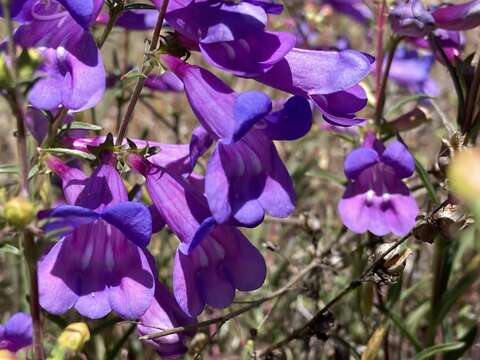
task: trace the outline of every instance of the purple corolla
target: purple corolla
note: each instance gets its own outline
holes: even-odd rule
[[[206,197],[185,179],[137,155],[130,155],[129,163],[146,178],[146,188],[157,210],[161,213],[170,229],[176,234],[181,242],[176,252],[173,276],[173,287],[174,295],[182,310],[191,317],[200,314],[206,304],[214,307],[223,308],[231,304],[235,295],[235,290],[250,291],[257,289],[263,284],[266,274],[265,261],[260,253],[239,230],[232,226],[217,224],[209,209]]]
[[[169,5],[165,20],[179,33],[187,46],[194,50],[198,49],[209,63],[225,71],[241,76],[251,77],[264,73],[285,56],[295,46],[295,35],[285,32],[272,32],[266,30],[267,18],[267,12],[277,13],[282,8],[274,2],[261,0],[237,3],[226,1],[205,0],[192,2],[180,0],[171,0]],[[161,6],[161,1],[154,1],[157,7]]]
[[[419,209],[414,198],[402,180],[411,176],[415,169],[415,161],[404,144],[398,141],[393,141],[386,147],[372,134],[368,132],[362,147],[351,152],[345,160],[345,173],[348,179],[348,184],[344,195],[338,206],[339,213],[343,222],[347,228],[356,233],[363,233],[368,231],[378,236],[384,236],[391,232],[399,237],[408,233],[414,226]]]
[[[255,77],[256,80],[269,86],[286,92],[295,95],[303,96],[312,99],[326,120],[336,126],[349,126],[361,124],[365,120],[357,118],[355,114],[364,108],[367,103],[366,93],[358,83],[370,73],[374,60],[371,56],[352,50],[334,51],[307,50],[294,48],[286,55],[284,59],[276,64],[265,74]]]
[[[438,96],[439,90],[437,83],[430,77],[430,73],[435,60],[434,55],[421,55],[415,50],[411,50],[404,47],[401,47],[396,50],[390,71],[389,76],[396,84],[414,93],[424,93],[430,96]]]
[[[432,32],[435,28],[435,21],[432,15],[424,6],[420,0],[400,0],[396,6],[390,11],[389,18],[393,31],[402,36],[417,37],[422,37]]]
[[[47,230],[63,231],[63,236],[39,261],[39,284],[40,304],[46,310],[54,314],[61,314],[74,307],[82,315],[94,319],[103,317],[112,311],[127,319],[137,319],[146,311],[153,301],[155,286],[153,273],[144,248],[150,240],[152,225],[149,210],[142,204],[128,201],[128,195],[122,180],[115,167],[116,161],[112,154],[102,154],[101,163],[88,178],[81,170],[69,167],[55,157],[49,157],[48,166],[62,179],[65,198],[68,205],[58,207],[48,214],[53,221],[46,225]]]
[[[139,319],[138,330],[141,336],[147,335],[172,328],[189,324],[195,323],[196,319],[185,314],[181,309],[173,296],[163,284],[156,280],[155,283],[155,296],[153,301],[148,309]],[[174,334],[145,341],[150,345],[154,346],[158,354],[163,357],[171,359],[180,356],[186,352],[187,348],[185,344],[188,336],[193,334],[193,332],[182,333]],[[155,262],[153,257],[149,256],[149,260],[153,268],[155,268]]]
[[[363,25],[367,25],[372,19],[373,15],[371,11],[367,5],[361,0],[322,0],[322,3],[330,5],[334,10],[338,12],[346,15]]]
[[[432,14],[438,27],[450,30],[468,30],[476,27],[480,25],[480,0],[472,0],[465,3],[448,5],[440,7],[434,10]]]
[[[260,92],[248,92],[241,94],[236,93],[222,81],[211,73],[199,67],[187,64],[171,56],[165,56],[163,59],[167,66],[183,80],[187,97],[194,112],[202,125],[212,138],[217,140],[216,147],[208,163],[205,178],[205,192],[211,212],[217,223],[231,222],[247,226],[256,226],[262,221],[266,213],[276,217],[286,217],[294,210],[295,196],[292,181],[285,166],[278,155],[272,140],[295,140],[305,135],[310,129],[312,122],[312,115],[309,102],[301,96],[291,97],[280,111],[272,112],[272,99]]]
[[[7,350],[13,353],[15,353],[21,349],[30,346],[32,343],[32,319],[30,315],[20,312],[10,317],[10,318],[5,325],[0,325],[0,350]]]
[[[103,2],[99,0],[82,1],[66,0],[60,1],[52,0],[47,2],[43,1],[22,0],[15,1],[12,10],[13,18],[21,23],[14,34],[17,44],[23,47],[34,47],[38,49],[44,59],[36,74],[40,79],[35,83],[29,94],[28,100],[36,108],[48,110],[54,110],[61,106],[73,111],[81,111],[95,106],[102,98],[105,88],[105,72],[101,55],[88,28],[93,22]]]

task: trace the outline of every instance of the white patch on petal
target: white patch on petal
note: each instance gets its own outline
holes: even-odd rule
[[[373,190],[371,190],[371,189],[367,191],[366,196],[366,200],[368,205],[371,205],[373,203],[374,195],[375,194]]]
[[[382,198],[383,202],[385,203],[389,202],[390,198],[390,194],[388,193],[383,193]]]
[[[59,46],[56,50],[57,61],[61,62],[65,61],[67,55],[67,51],[66,50],[63,46]]]

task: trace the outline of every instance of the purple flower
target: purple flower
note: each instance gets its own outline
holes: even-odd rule
[[[172,72],[166,72],[160,75],[150,74],[145,81],[145,87],[155,91],[164,92],[180,92],[184,90],[183,82]]]
[[[339,213],[343,222],[347,228],[356,233],[362,233],[369,231],[378,236],[384,236],[391,232],[399,237],[406,234],[415,226],[415,220],[419,210],[415,200],[402,180],[411,176],[415,168],[415,160],[404,145],[398,141],[392,142],[386,147],[369,132],[366,137],[362,147],[351,152],[345,160],[345,173],[349,181],[344,195],[338,206]]]
[[[456,31],[452,31],[441,29],[437,29],[432,33],[438,43],[442,48],[449,60],[453,62],[460,54],[463,50],[465,45],[465,37],[462,32]],[[431,46],[428,40],[424,38],[408,38],[409,42],[422,49],[430,50]],[[438,50],[435,50],[434,55],[437,61],[443,64],[444,60]]]
[[[372,13],[366,4],[361,0],[322,0],[322,3],[330,5],[334,10],[338,12],[346,15],[363,25],[367,25],[371,21],[373,17]]]
[[[168,22],[190,45],[195,50],[199,49],[206,60],[212,65],[236,75],[250,77],[262,74],[283,58],[295,46],[295,36],[286,32],[270,32],[265,30],[267,19],[266,10],[278,13],[278,5],[270,1],[259,0],[255,1],[235,3],[227,1],[206,0],[193,2],[171,1],[166,16]],[[162,1],[154,1],[159,7]]]
[[[367,105],[367,97],[365,91],[357,84],[370,73],[374,59],[370,56],[353,50],[337,51],[321,51],[307,50],[294,48],[279,62],[270,70],[262,75],[255,77],[255,80],[280,90],[296,95],[304,96],[312,99],[324,116],[325,120],[330,122],[334,125],[347,126],[357,125],[365,120],[357,118],[355,114]]]
[[[389,77],[400,86],[405,88],[414,93],[424,93],[430,96],[439,96],[439,89],[437,84],[434,80],[430,78],[430,73],[435,60],[433,55],[421,55],[415,50],[410,50],[404,47],[401,47],[396,50],[393,62],[390,70]]]
[[[177,235],[181,242],[176,253],[173,277],[174,295],[182,310],[190,316],[195,316],[201,313],[205,305],[221,308],[229,306],[233,301],[236,289],[243,291],[253,291],[263,284],[266,273],[266,267],[262,255],[244,236],[239,230],[231,226],[217,224],[209,210],[205,196],[185,180],[137,155],[130,155],[129,162],[134,168],[145,176],[147,190],[153,202],[164,218],[170,229]]]
[[[202,125],[213,138],[219,141],[207,165],[205,181],[205,191],[209,205],[215,219],[219,223],[231,222],[248,226],[256,226],[263,220],[265,213],[278,217],[287,217],[294,209],[295,196],[292,182],[287,170],[279,157],[272,140],[293,140],[304,136],[310,129],[312,122],[312,114],[308,101],[298,96],[290,98],[279,112],[272,112],[271,98],[260,92],[251,92],[237,94],[223,82],[205,69],[187,64],[176,58],[166,55],[163,59],[169,68],[183,80],[187,97],[194,112]]]
[[[32,320],[30,315],[20,312],[13,315],[4,326],[0,324],[0,350],[7,350],[14,353],[25,347],[32,345]]]
[[[435,21],[431,13],[425,8],[420,0],[400,0],[398,4],[390,11],[389,18],[393,31],[402,36],[417,37],[422,37],[432,32],[435,28]]]
[[[101,163],[89,178],[80,170],[69,167],[55,157],[48,158],[48,165],[62,180],[67,205],[56,208],[49,214],[54,222],[46,224],[46,229],[66,229],[64,235],[39,262],[39,290],[41,307],[54,314],[61,314],[74,307],[82,315],[94,319],[103,317],[113,310],[125,319],[137,319],[146,311],[153,301],[154,291],[154,277],[144,248],[150,240],[152,228],[150,214],[147,208],[139,203],[128,202],[128,197],[124,184],[115,167],[116,161],[114,155],[104,154]]]
[[[459,4],[442,6],[433,11],[433,16],[438,27],[450,30],[468,30],[480,25],[480,0],[473,0]]]
[[[56,109],[61,105],[73,111],[81,111],[95,106],[102,98],[105,88],[105,72],[101,55],[92,36],[88,31],[88,27],[93,21],[103,2],[98,0],[92,1],[67,0],[59,1],[53,0],[46,2],[40,0],[15,2],[13,16],[21,21],[21,25],[17,28],[14,35],[18,45],[25,47],[37,47],[44,59],[36,75],[40,77],[31,90],[28,97],[31,104],[36,108],[48,110]]]
[[[155,297],[149,308],[140,318],[140,322],[138,326],[138,330],[141,336],[148,335],[172,328],[189,324],[195,323],[197,319],[187,316],[181,309],[175,299],[165,286],[156,279],[155,286]],[[159,355],[166,358],[175,358],[185,353],[187,350],[185,343],[188,335],[193,335],[193,332],[186,332],[169,335],[167,336],[145,341],[147,343],[154,346]],[[154,269],[154,261],[153,257],[149,256],[149,259]]]

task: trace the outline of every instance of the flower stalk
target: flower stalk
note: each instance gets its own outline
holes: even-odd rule
[[[146,77],[151,70],[151,69],[147,64],[148,58],[157,48],[160,37],[161,30],[163,25],[169,0],[165,0],[162,4],[149,48],[148,53],[144,57],[142,68],[142,75],[139,76],[122,121],[119,130],[116,142],[117,146],[121,145],[126,135],[129,124],[133,116],[134,111],[140,97],[145,81]]]

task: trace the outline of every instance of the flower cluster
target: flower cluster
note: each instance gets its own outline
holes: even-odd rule
[[[315,111],[324,119],[324,128],[363,144],[349,153],[344,160],[345,188],[336,208],[343,227],[356,234],[370,233],[378,237],[407,235],[414,229],[420,209],[407,183],[419,165],[399,134],[402,130],[383,116],[388,79],[422,99],[438,96],[440,87],[429,76],[436,60],[455,73],[468,66],[459,60],[464,44],[463,31],[480,25],[480,2],[475,0],[459,5],[447,5],[429,9],[418,0],[397,1],[388,16],[394,35],[384,57],[382,47],[378,58],[349,48],[349,41],[340,38],[334,50],[328,47],[299,48],[295,33],[272,30],[271,21],[283,11],[283,5],[273,0],[153,0],[138,7],[126,3],[97,0],[18,0],[0,13],[19,24],[1,47],[7,63],[11,62],[9,44],[35,50],[40,59],[25,90],[25,125],[38,144],[37,171],[47,174],[61,195],[54,201],[44,201],[33,226],[22,229],[40,239],[56,239],[42,247],[37,261],[39,306],[56,317],[73,311],[89,319],[101,319],[112,313],[123,319],[138,322],[138,334],[161,355],[172,359],[187,352],[187,340],[206,307],[223,309],[234,303],[237,292],[252,292],[262,287],[269,272],[261,251],[241,230],[256,227],[269,218],[286,218],[296,211],[295,183],[279,150],[279,142],[295,142],[310,133]],[[125,133],[92,136],[90,130],[98,130],[95,123],[73,128],[84,111],[93,110],[105,97],[107,90],[121,88],[118,97],[124,96],[126,74],[138,81],[120,129],[126,130],[144,85],[152,92],[173,92],[172,96],[185,98],[198,123],[183,143],[161,143],[158,134],[149,134],[150,140],[125,138]],[[101,48],[113,26],[132,31],[154,30],[154,40],[138,75],[128,60],[121,70],[116,59],[103,61]],[[22,313],[14,315],[0,331],[0,349],[14,353],[31,342],[31,320]],[[317,7],[340,12],[361,24],[364,32],[374,17],[363,1],[322,0]],[[150,250],[159,239],[153,235],[165,228],[178,239],[172,251],[172,268],[164,269]],[[376,66],[379,87],[375,101],[370,98],[364,81]],[[223,76],[233,78],[260,90],[238,91]],[[364,111],[369,101],[375,105],[375,118],[368,122]],[[155,337],[156,332],[179,327],[185,330]],[[98,41],[94,37],[98,29],[105,31]],[[281,100],[271,98],[272,93],[283,93]],[[303,33],[307,44],[311,33]],[[172,275],[167,281],[159,273]],[[106,71],[112,61],[116,68]]]

